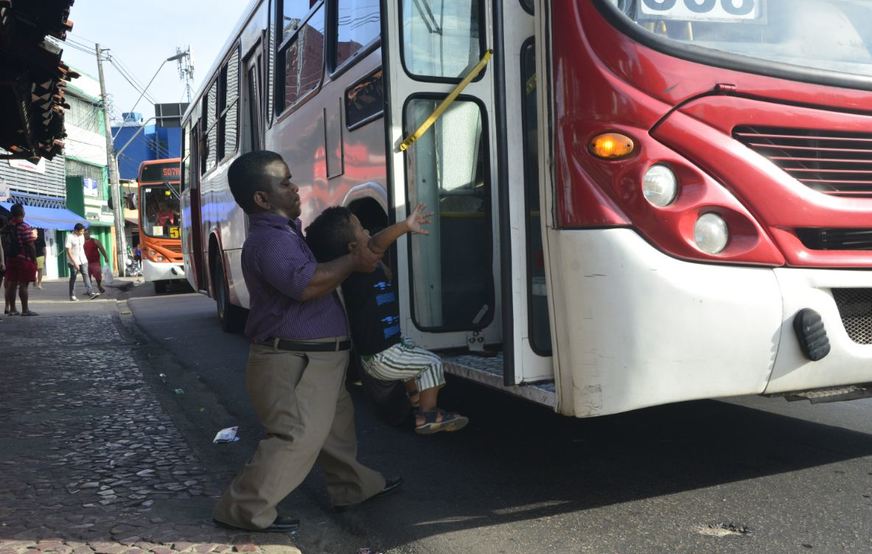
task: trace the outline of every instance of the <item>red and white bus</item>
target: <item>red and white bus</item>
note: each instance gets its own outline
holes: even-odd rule
[[[154,284],[155,292],[164,292],[171,281],[185,281],[181,243],[181,220],[179,195],[180,175],[180,158],[175,158],[143,161],[140,165],[137,181],[140,238],[139,247],[141,252],[143,279]]]
[[[226,170],[238,153],[263,147],[283,154],[302,193],[304,225],[328,205],[348,205],[373,229],[404,217],[409,207],[423,201],[436,212],[430,236],[402,237],[391,258],[400,291],[402,333],[443,355],[448,371],[553,407],[560,414],[589,417],[684,400],[758,394],[837,399],[863,395],[872,379],[872,4],[853,0],[427,0],[262,0],[253,2],[185,117],[182,193],[186,274],[194,287],[215,296],[225,328],[238,327],[249,301],[239,266],[247,221],[228,193]],[[467,75],[473,79],[444,110],[437,109]]]

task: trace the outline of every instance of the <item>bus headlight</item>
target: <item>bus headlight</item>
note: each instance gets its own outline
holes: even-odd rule
[[[729,231],[726,223],[724,219],[715,213],[706,213],[699,217],[694,227],[694,241],[697,247],[703,252],[710,254],[717,254],[724,250],[729,240]]]
[[[148,248],[147,253],[147,258],[152,261],[159,263],[164,262],[164,257],[159,253],[152,248]]]
[[[671,204],[677,196],[678,186],[676,175],[667,166],[657,164],[648,169],[643,178],[642,187],[644,196],[648,202],[657,207],[665,207]]]

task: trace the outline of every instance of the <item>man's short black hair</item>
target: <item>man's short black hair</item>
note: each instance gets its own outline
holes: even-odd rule
[[[83,229],[86,227],[81,223],[76,223],[74,226],[74,231],[78,231]]]
[[[348,208],[337,206],[325,209],[306,229],[306,240],[316,259],[320,263],[329,262],[348,253],[348,244],[355,240],[353,226],[351,219],[352,213]]]
[[[25,212],[23,204],[17,203],[11,207],[10,212],[13,217],[23,217]]]
[[[265,180],[265,168],[270,164],[276,162],[284,162],[283,158],[277,153],[265,150],[248,152],[242,155],[233,162],[228,171],[228,181],[231,192],[238,205],[247,213],[253,213],[257,211],[257,206],[254,201],[253,196],[255,192],[266,190],[273,185]]]

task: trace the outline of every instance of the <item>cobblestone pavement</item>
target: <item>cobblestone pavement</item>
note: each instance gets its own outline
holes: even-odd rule
[[[289,536],[280,534],[236,533],[214,527],[210,521],[211,508],[224,481],[208,473],[164,411],[146,382],[116,312],[107,304],[100,313],[54,313],[45,308],[37,318],[7,317],[0,325],[0,422],[0,554],[31,552],[83,553],[186,552],[298,552]]]

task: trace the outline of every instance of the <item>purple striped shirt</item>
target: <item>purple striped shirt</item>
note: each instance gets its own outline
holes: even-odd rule
[[[244,244],[241,259],[244,278],[250,294],[251,306],[244,334],[256,342],[275,337],[300,340],[347,336],[348,332],[345,313],[336,292],[304,302],[299,301],[315,272],[318,263],[305,241],[301,232],[299,219],[292,222],[278,215],[264,212],[250,215],[249,235]]]

